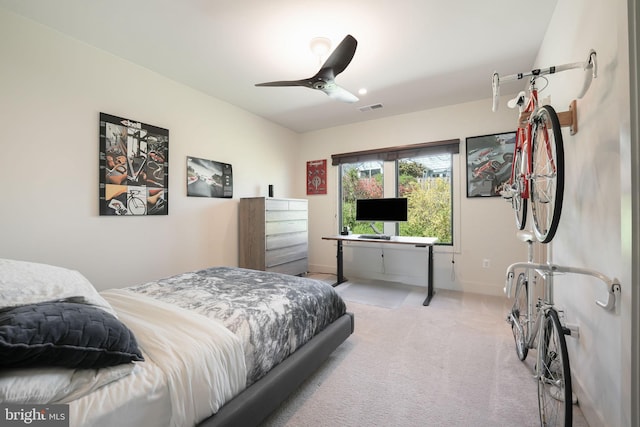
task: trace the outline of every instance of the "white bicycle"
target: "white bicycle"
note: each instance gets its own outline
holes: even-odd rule
[[[572,406],[575,402],[572,391],[570,367],[565,335],[579,336],[577,327],[566,327],[561,318],[563,313],[554,306],[553,295],[553,278],[555,273],[576,273],[595,277],[607,284],[608,298],[607,302],[595,301],[599,306],[607,310],[613,310],[621,291],[620,282],[616,279],[611,279],[594,270],[556,265],[551,263],[541,264],[533,262],[533,249],[534,235],[527,231],[518,231],[518,238],[528,244],[528,262],[513,263],[507,270],[505,293],[510,297],[516,270],[525,270],[518,274],[515,286],[514,302],[506,320],[511,325],[517,354],[520,360],[524,361],[530,349],[537,349],[534,377],[538,384],[538,398],[540,422],[542,426],[572,426]],[[535,272],[544,279],[543,297],[535,298],[536,276]]]

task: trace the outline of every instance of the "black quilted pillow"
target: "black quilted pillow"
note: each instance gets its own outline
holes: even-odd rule
[[[115,317],[100,308],[84,304],[68,302],[46,302],[4,309],[0,311],[0,368],[14,368],[52,366],[71,368],[100,368],[144,360],[133,333]]]

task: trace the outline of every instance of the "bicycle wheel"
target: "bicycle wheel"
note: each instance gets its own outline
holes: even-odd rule
[[[511,320],[512,332],[514,337],[517,355],[520,360],[524,361],[528,354],[528,348],[527,341],[529,326],[527,317],[528,311],[528,282],[524,273],[520,273],[517,280],[515,294],[514,303],[511,310]]]
[[[527,213],[527,199],[522,197],[525,186],[525,178],[523,174],[526,169],[523,163],[523,154],[522,150],[517,150],[514,161],[515,173],[514,177],[515,191],[511,200],[512,206],[515,212],[516,223],[518,230],[522,230],[525,228]]]
[[[538,401],[541,426],[572,426],[572,393],[570,368],[565,338],[556,310],[552,308],[545,313],[540,333],[538,345],[538,359],[542,365],[537,367],[538,381]]]
[[[132,197],[128,199],[128,202],[127,206],[132,215],[144,215],[146,212],[146,207],[145,202],[141,199],[137,197]]]
[[[551,241],[556,233],[560,218],[563,200],[564,184],[564,156],[562,134],[557,114],[551,106],[545,105],[539,109],[534,118],[533,137],[533,157],[532,174],[530,178],[531,200],[534,233],[540,242],[547,243]]]

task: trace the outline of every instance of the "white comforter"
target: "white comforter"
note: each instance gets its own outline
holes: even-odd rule
[[[122,427],[126,425],[150,425],[191,426],[216,412],[227,401],[244,389],[246,381],[245,360],[240,340],[220,323],[198,314],[146,297],[119,289],[101,292],[102,296],[112,305],[119,317],[134,333],[146,361],[138,364],[132,374],[70,403],[70,420],[72,425],[82,426],[115,425]],[[151,411],[140,411],[146,404]],[[167,407],[170,400],[170,414]]]

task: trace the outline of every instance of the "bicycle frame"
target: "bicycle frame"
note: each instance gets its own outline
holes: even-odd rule
[[[537,336],[541,320],[546,310],[554,306],[553,293],[554,282],[553,277],[555,273],[571,273],[592,276],[603,282],[607,288],[608,298],[606,303],[596,299],[596,304],[607,311],[613,311],[620,296],[621,290],[621,284],[617,278],[610,278],[597,271],[584,268],[565,266],[549,263],[533,263],[533,235],[526,231],[519,231],[518,237],[528,244],[528,253],[527,262],[519,262],[510,265],[507,270],[504,292],[510,298],[516,270],[522,270],[526,272],[528,285],[527,290],[527,297],[528,305],[526,323],[534,327],[529,327],[525,338],[528,348],[534,348],[535,337]],[[536,281],[534,271],[542,276],[545,284],[543,296],[534,307],[534,290]],[[513,324],[521,334],[524,333],[518,321],[514,321]]]
[[[530,188],[529,181],[532,171],[532,133],[533,127],[530,118],[537,109],[538,103],[538,92],[535,86],[535,77],[530,80],[529,95],[527,99],[522,98],[518,103],[520,110],[519,125],[517,131],[516,140],[510,178],[508,182],[509,187],[518,190],[522,199],[528,199],[530,194]],[[516,161],[518,152],[520,152],[522,160],[519,165]],[[524,184],[520,189],[516,184],[519,180]]]

